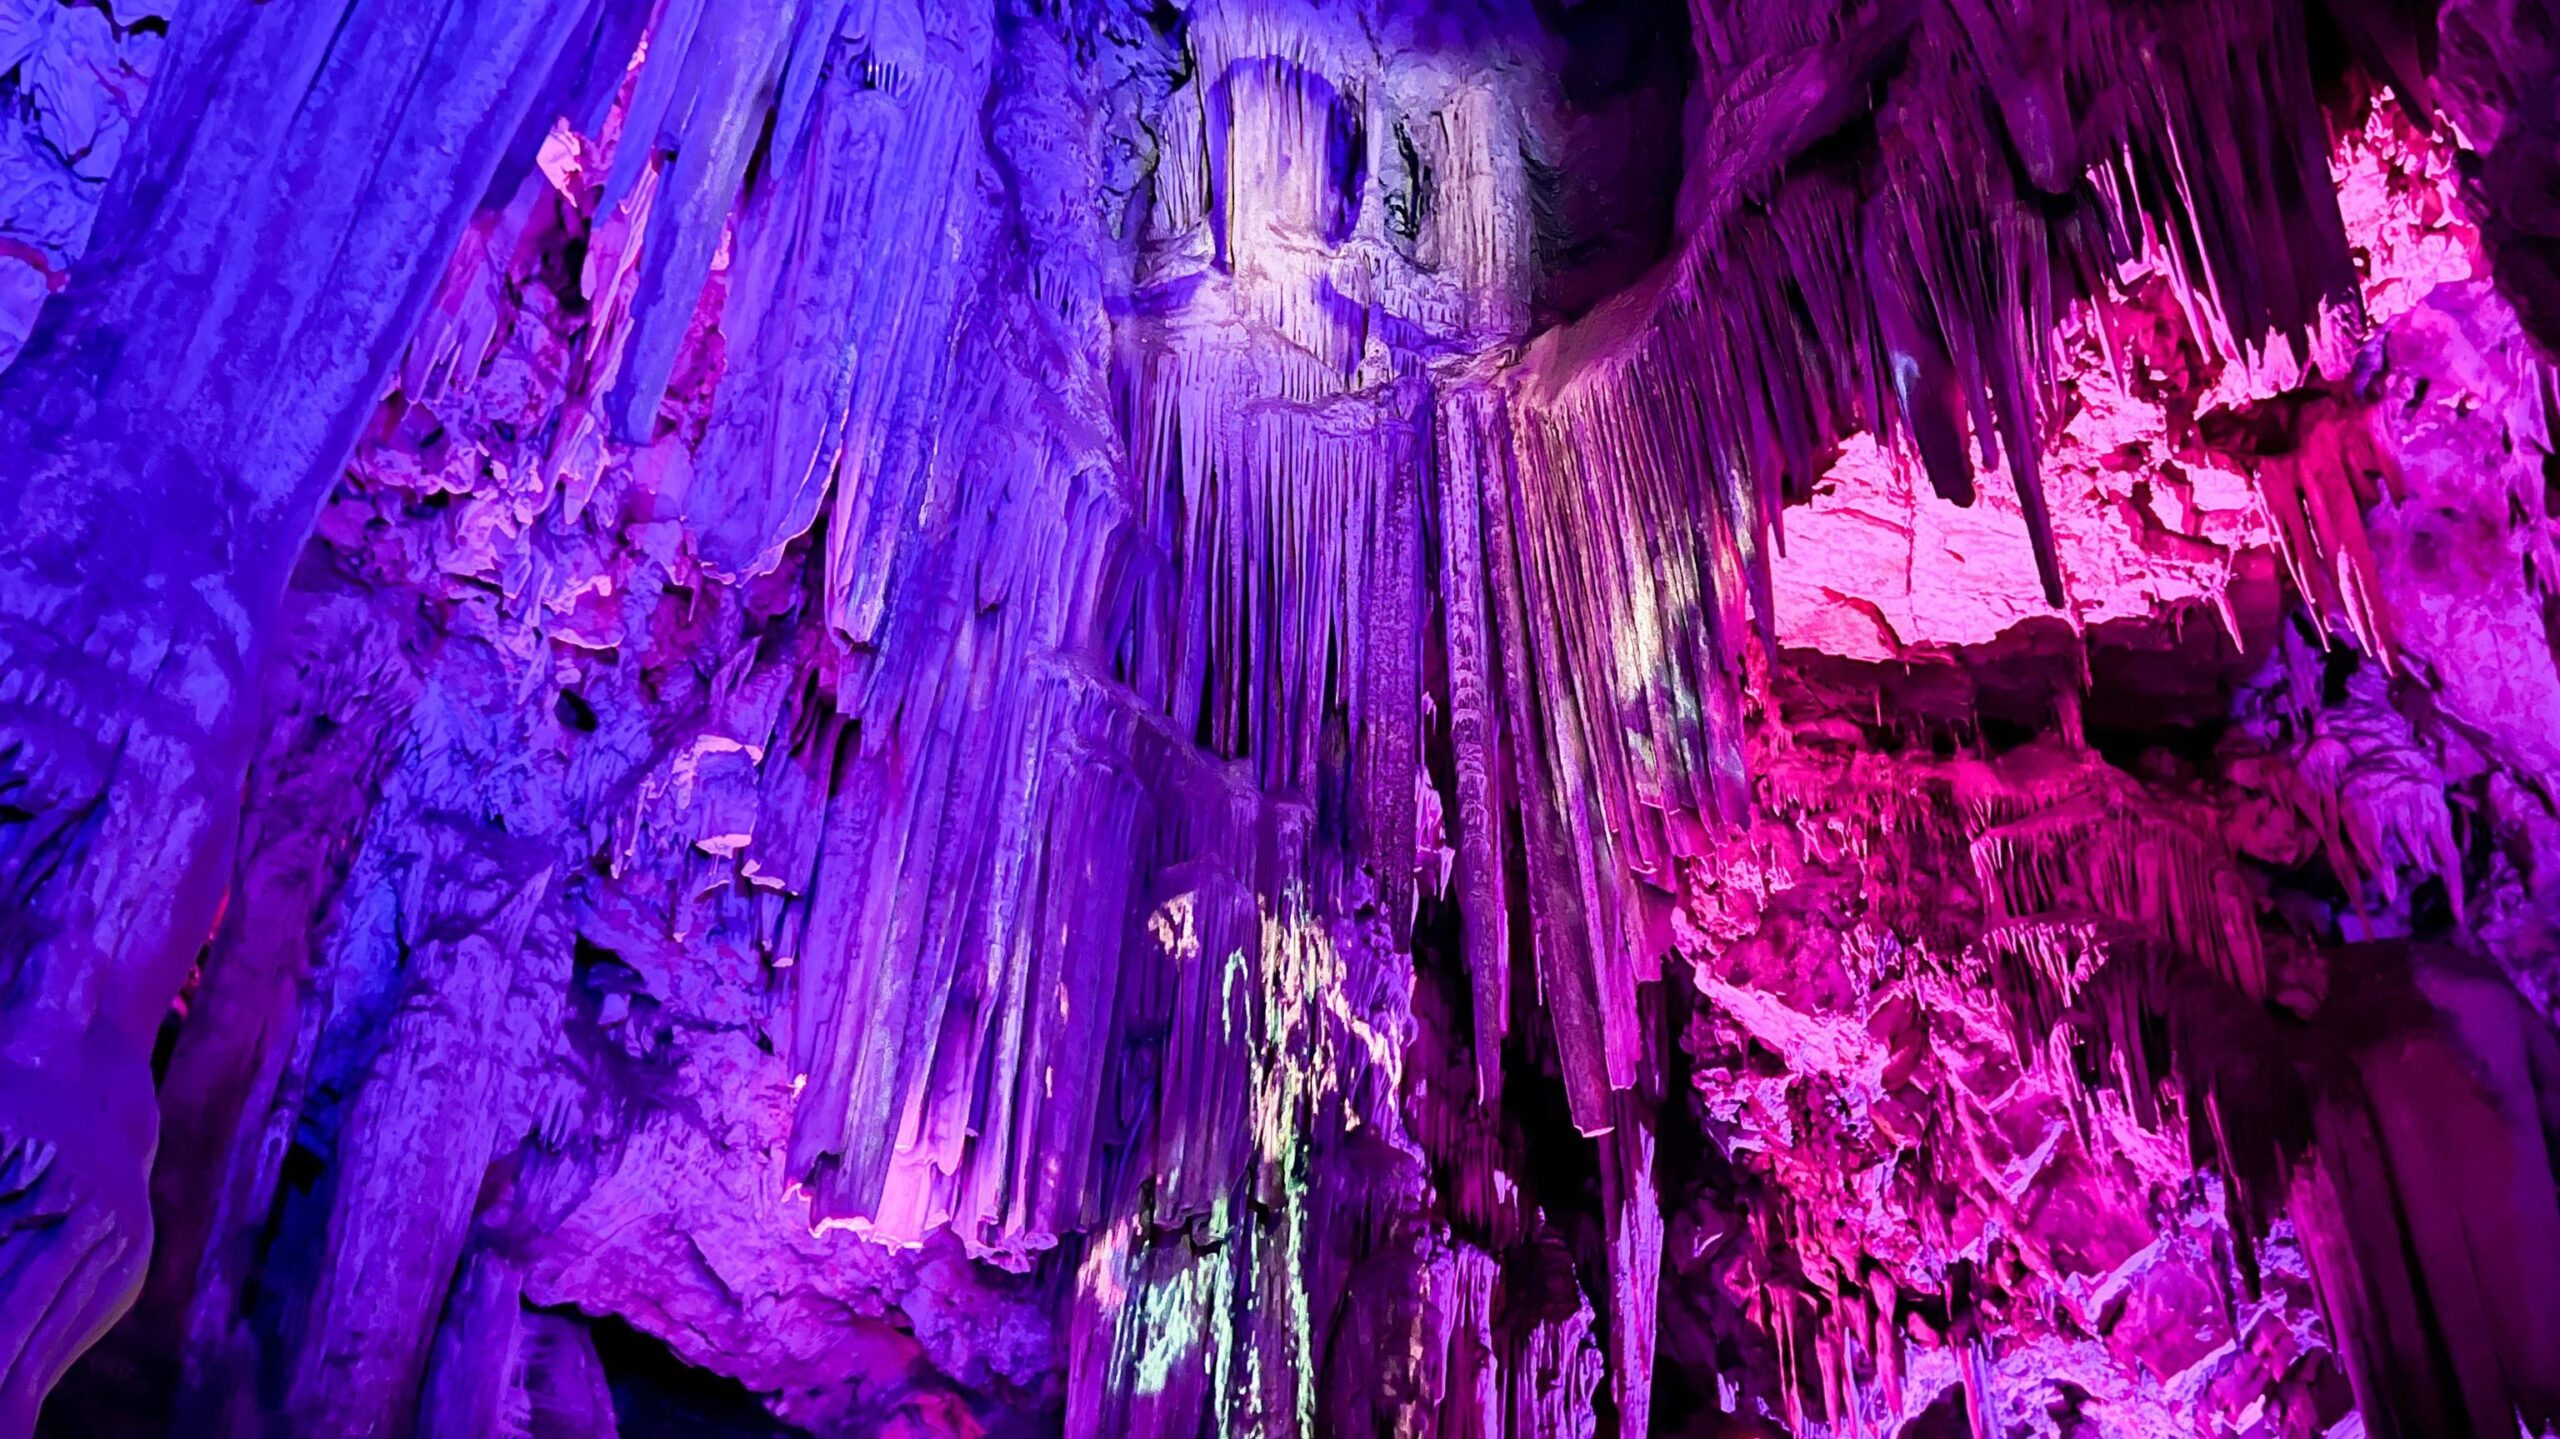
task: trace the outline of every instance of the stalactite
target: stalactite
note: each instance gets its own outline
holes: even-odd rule
[[[1619,1117],[1603,1145],[1602,1176],[1609,1234],[1609,1285],[1611,1297],[1609,1373],[1617,1422],[1623,1434],[1649,1433],[1664,1236],[1655,1166],[1656,1141],[1650,1116],[1633,1112],[1643,1101],[1621,1097]]]
[[[1854,1435],[1916,1407],[1992,1434],[2023,1410],[2011,1359],[2132,1307],[2119,1218],[2037,1220],[2212,1173],[2246,1289],[2292,1216],[2377,1435],[2548,1409],[2542,1328],[2436,1344],[2411,1315],[2548,1319],[2531,1281],[2471,1275],[2488,1244],[2399,1080],[2500,1157],[2519,1247],[2547,1247],[2530,1044],[2418,1024],[2338,1037],[2202,790],[2135,779],[2092,753],[2068,683],[2037,746],[1894,714],[1886,682],[1787,731],[1783,523],[1862,435],[1955,505],[2005,467],[2048,605],[2096,583],[2045,502],[2075,407],[2057,354],[2154,274],[2218,363],[2233,412],[2156,438],[2248,466],[2310,617],[2378,662],[2345,703],[2308,653],[2292,657],[2302,744],[2255,755],[2351,893],[2414,924],[2404,873],[2442,881],[2458,922],[2477,854],[2374,687],[2414,680],[2361,511],[2399,493],[2384,416],[2329,369],[2363,322],[2301,4],[1689,6],[1696,75],[1643,83],[1694,108],[1669,254],[1625,292],[1558,324],[1580,106],[1569,23],[1530,9],[676,0],[467,21],[207,2],[100,249],[0,387],[0,434],[29,442],[0,697],[37,717],[0,741],[0,888],[96,955],[24,925],[0,946],[60,1013],[114,1013],[120,1077],[74,1088],[146,1115],[141,1061],[177,976],[212,932],[158,1112],[205,1126],[167,1146],[139,1354],[183,1346],[176,1404],[329,1432],[610,1431],[612,1398],[556,1228],[605,1253],[673,1154],[769,1232],[854,1329],[821,1396],[760,1350],[765,1403],[831,1431],[970,1425],[969,1403],[1055,1403],[1072,1433],[1641,1435],[1700,1330],[1721,1408]],[[0,1325],[51,1324],[10,1375],[0,1430],[16,1430],[138,1264],[138,1141],[113,1113],[63,1131],[12,1067],[6,1201],[81,1183],[71,1309],[50,1320],[27,1270],[0,1292]],[[934,1302],[1012,1283],[1054,1321],[1017,1362]],[[767,1296],[685,1221],[648,1231],[749,1332]],[[172,512],[130,563],[59,559],[163,502]],[[671,1305],[633,1318],[703,1362],[751,1367]],[[1868,888],[1807,927],[1785,892],[1810,872]],[[55,586],[49,566],[155,596],[127,614]],[[263,712],[239,697],[271,650],[294,672]],[[245,849],[218,838],[255,751]],[[2494,1093],[2455,1092],[2474,1051],[2505,1061]],[[285,593],[337,618],[278,635]],[[1670,1035],[1665,990],[1715,1012]],[[430,155],[404,178],[347,156]]]
[[[1505,808],[1501,748],[1504,718],[1494,680],[1494,635],[1490,575],[1500,559],[1489,551],[1489,533],[1507,534],[1508,526],[1488,526],[1478,480],[1494,462],[1481,449],[1493,433],[1486,396],[1462,391],[1446,396],[1436,423],[1441,598],[1457,793],[1457,883],[1467,971],[1472,983],[1478,1101],[1489,1105],[1500,1097],[1502,1044],[1509,1028],[1511,936],[1500,817]]]
[[[2351,312],[2358,292],[2325,162],[2322,122],[2300,59],[2299,10],[2283,2],[2236,11],[2193,4],[2142,16],[2110,9],[2059,23],[2053,71],[2021,72],[1985,6],[1967,6],[1955,37],[1834,16],[1750,40],[1713,10],[1700,16],[1701,64],[1733,76],[1703,150],[1691,156],[1684,246],[1649,282],[1580,326],[1543,336],[1528,357],[1537,397],[1623,412],[1645,437],[1611,458],[1624,465],[1668,464],[1720,486],[1745,580],[1762,587],[1781,503],[1809,489],[1829,447],[1859,428],[1899,437],[1916,449],[1940,495],[1969,504],[1974,480],[1961,437],[1970,429],[1986,470],[2005,452],[2051,605],[2067,598],[2043,501],[2039,462],[2055,403],[2050,337],[2066,305],[2105,294],[2122,265],[2156,251],[2212,298],[2218,345],[2235,356],[2280,336],[2301,354],[2330,311]],[[1883,57],[1903,51],[1925,83],[1897,93],[1879,117],[1880,191],[1862,202],[1819,169],[1788,176],[1789,162],[1843,124]],[[1974,110],[1915,98],[1942,90],[1986,92],[2033,184],[2068,199],[2062,208],[2024,193]],[[1735,73],[1730,54],[1792,46],[1806,57],[1795,70]],[[2080,184],[2070,157],[2122,155],[2121,177],[2105,162]],[[2082,92],[2075,136],[2058,100],[2065,86]]]
[[[2268,997],[2264,963],[2235,972],[2231,950],[2197,944],[2210,927],[2179,915],[2177,896],[2198,886],[2160,874],[2128,891],[2163,897],[2149,914],[2097,900],[2115,931],[2037,925],[1987,937],[1992,950],[2027,965],[2006,981],[2025,1059],[2037,1031],[2069,1023],[2098,1083],[2122,1088],[2146,1123],[2157,1123],[2159,1097],[2173,1095],[2185,1111],[2193,1152],[2222,1175],[2239,1266],[2257,1284],[2256,1246],[2273,1218],[2287,1211],[2304,1234],[2368,1424],[2376,1433],[2468,1432],[2520,1412],[2529,1426],[2550,1423],[2542,1384],[2560,1350],[2536,1349],[2551,1328],[2523,1292],[2473,1297],[2467,1276],[2497,1270],[2451,1257],[2469,1226],[2549,1225],[2553,1216],[2539,1120],[2519,1121],[2512,1112],[2539,1084],[2526,1054],[2549,1037],[2507,1029],[2516,1001],[2497,986],[2455,978],[2443,960],[2366,957],[2318,1027],[2297,1036],[2277,1030],[2256,1003]],[[2101,837],[2091,858],[2058,866],[2055,851],[1974,843],[1988,892],[2011,910],[2081,890],[2068,877],[2121,865]],[[2471,1163],[2513,1167],[2533,1196],[2514,1204],[2500,1185],[2458,1198],[2438,1178]],[[2415,1338],[2421,1311],[2442,1316],[2450,1334],[2516,1334],[2514,1347],[2456,1339],[2440,1354]],[[2488,1082],[2440,1067],[2468,1029],[2473,1062],[2506,1067]],[[2451,1124],[2478,1128],[2429,1161],[2413,1152]],[[2518,1238],[2510,1252],[2540,1255],[2544,1242]],[[2415,1107],[2432,1115],[2422,1127],[2408,1124]],[[1985,834],[1993,842],[2014,831],[2014,823]]]
[[[691,321],[692,307],[708,277],[755,147],[760,122],[791,65],[804,70],[823,63],[832,28],[802,26],[798,0],[753,0],[746,4],[706,5],[700,0],[667,0],[652,29],[653,50],[634,93],[602,199],[607,210],[618,204],[647,170],[661,169],[642,244],[632,330],[616,382],[605,403],[614,435],[628,444],[645,444],[655,437],[660,405]],[[817,29],[819,42],[795,56],[790,41]],[[786,155],[799,147],[801,136],[786,131],[778,137]]]
[[[735,379],[723,385],[684,502],[700,531],[705,562],[715,573],[746,578],[779,565],[784,547],[814,522],[830,478],[849,461],[848,486],[858,491],[897,479],[880,474],[892,408],[885,387],[932,364],[932,347],[947,324],[951,272],[942,249],[915,241],[944,230],[954,206],[971,202],[959,183],[961,140],[971,116],[964,58],[930,42],[903,64],[895,89],[870,83],[856,38],[836,36],[810,100],[805,139],[760,178],[736,221],[730,304],[721,313]],[[906,183],[906,177],[946,175],[950,184]],[[812,63],[798,59],[791,73],[796,80]],[[775,147],[792,132],[777,125]]]
[[[187,11],[97,245],[0,384],[0,467],[10,518],[0,623],[0,743],[14,823],[0,872],[17,923],[4,946],[17,997],[10,1014],[11,1199],[48,1219],[14,1231],[0,1430],[27,1433],[46,1389],[131,1301],[145,1252],[144,1177],[156,1130],[146,1067],[163,1014],[217,920],[256,715],[249,682],[301,546],[475,206],[529,165],[552,107],[581,90],[617,29],[585,5],[536,5],[427,23],[378,11],[328,18],[337,43],[314,44],[312,8],[207,4]],[[74,1116],[36,1100],[31,1066],[94,1099],[96,1112]],[[349,159],[393,152],[420,157],[400,168]],[[111,355],[88,342],[100,328],[124,337]],[[168,542],[136,543],[135,526],[158,526]],[[217,152],[194,144],[207,133],[231,137]]]
[[[2277,528],[2290,577],[2325,630],[2343,625],[2362,650],[2389,669],[2397,659],[2391,620],[2381,594],[2361,512],[2387,492],[2397,499],[2398,479],[2391,460],[2374,443],[2363,408],[2332,394],[2315,394],[2273,406],[2254,444],[2254,472],[2266,507]]]
[[[1971,843],[1975,870],[1994,903],[1995,922],[2079,915],[2135,926],[2198,962],[2255,1000],[2270,993],[2253,906],[2240,889],[2229,858],[2214,840],[2160,816],[2135,810],[2110,812],[2104,802],[2080,801],[1985,828]],[[2039,928],[2020,938],[2039,952],[2039,968],[2052,974],[2071,961],[2042,947],[2051,931]],[[2066,1002],[2075,984],[2063,985]]]

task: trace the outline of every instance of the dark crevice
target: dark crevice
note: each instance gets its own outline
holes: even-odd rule
[[[684,1362],[661,1340],[633,1327],[618,1317],[609,1316],[589,1321],[596,1352],[607,1377],[621,1439],[807,1439],[807,1432],[776,1419],[761,1399],[737,1381]]]

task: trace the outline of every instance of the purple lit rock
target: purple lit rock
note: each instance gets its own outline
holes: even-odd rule
[[[2438,1436],[2560,1424],[2560,1206],[2547,1134],[2560,971],[2560,730],[2541,95],[2555,65],[2535,6],[2234,3],[1850,5],[779,0],[397,7],[205,0],[174,8],[0,1],[0,1433],[276,1435],[2067,1435]]]

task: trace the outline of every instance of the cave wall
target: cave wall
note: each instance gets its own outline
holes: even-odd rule
[[[0,877],[9,884],[7,1426],[70,1434],[2165,1434],[2477,1434],[2560,1420],[2560,1234],[2547,1139],[2560,895],[2551,410],[2527,203],[2531,14],[2479,6],[1947,6],[565,3],[419,18],[364,4],[20,5],[0,12],[0,345],[0,475],[13,521],[0,575]]]

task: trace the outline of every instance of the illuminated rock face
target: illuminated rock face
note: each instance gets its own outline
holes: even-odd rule
[[[2560,1423],[2560,677],[2548,261],[2548,20],[2529,4],[1889,4],[555,0],[492,5],[0,3],[0,1435],[1633,1435],[2454,1435]]]

